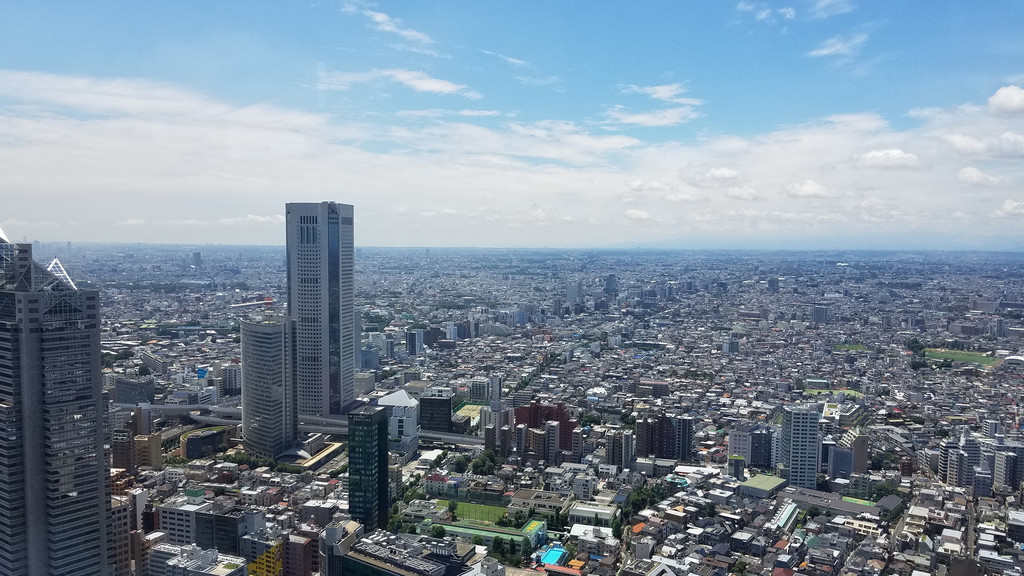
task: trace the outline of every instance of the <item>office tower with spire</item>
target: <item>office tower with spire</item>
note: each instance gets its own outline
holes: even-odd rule
[[[111,507],[107,457],[104,447],[104,406],[101,387],[99,291],[79,289],[56,259],[46,267],[32,261],[32,245],[11,243],[0,230],[0,575],[19,576],[69,574],[101,574],[113,569],[107,558],[108,541],[107,522]]]
[[[331,202],[286,204],[288,315],[296,321],[296,384],[299,416],[327,417],[345,413],[355,401],[354,384],[357,345],[353,279],[354,265],[353,206]]]

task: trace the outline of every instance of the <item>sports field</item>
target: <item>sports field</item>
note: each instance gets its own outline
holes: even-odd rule
[[[463,502],[459,502],[455,513],[458,519],[463,520],[470,520],[495,523],[504,516],[506,509],[501,507],[470,503]],[[448,504],[448,500],[438,500],[438,508],[447,508]]]
[[[862,351],[867,350],[865,346],[861,344],[838,344],[834,346],[834,351]]]
[[[848,396],[852,396],[859,397],[864,396],[862,392],[856,390],[846,389],[806,389],[803,394],[808,395],[830,394],[834,393],[841,392]]]
[[[974,363],[988,366],[998,363],[999,359],[981,353],[957,350],[953,350],[933,348],[927,348],[925,351],[926,357],[936,359],[950,359],[957,362],[966,363]]]

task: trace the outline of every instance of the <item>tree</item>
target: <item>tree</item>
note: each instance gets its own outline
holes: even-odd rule
[[[737,574],[741,574],[741,575],[746,573],[748,567],[748,563],[742,560],[735,562],[733,568],[733,572]]]
[[[464,455],[460,455],[453,461],[452,466],[453,471],[460,474],[464,473],[468,468],[470,463],[470,459]]]
[[[898,492],[897,488],[887,483],[880,483],[875,489],[873,495],[873,500],[877,502],[879,500],[889,495],[895,494]]]
[[[505,555],[507,551],[506,544],[504,538],[499,536],[495,536],[492,542],[491,549],[495,556],[501,557]]]
[[[440,467],[448,456],[448,451],[443,451],[432,461],[432,468],[436,468]]]
[[[717,515],[717,508],[713,502],[709,502],[703,507],[702,511],[705,517],[713,517]]]
[[[457,521],[457,514],[458,502],[454,500],[449,500],[448,503],[447,508],[451,515],[453,521]]]
[[[482,536],[478,535],[474,535],[472,541],[473,545],[478,546],[483,544],[483,540]]]
[[[146,365],[144,364],[139,367],[138,372],[139,376],[148,376],[152,374],[151,369]]]
[[[916,337],[911,337],[905,344],[907,349],[914,353],[914,355],[919,356],[924,356],[925,349],[925,345],[919,341]]]
[[[620,519],[617,514],[613,519],[611,527],[613,536],[614,537],[621,540],[623,531],[623,526]]]
[[[444,538],[446,534],[446,530],[445,527],[439,524],[434,524],[431,529],[431,536],[435,538]]]

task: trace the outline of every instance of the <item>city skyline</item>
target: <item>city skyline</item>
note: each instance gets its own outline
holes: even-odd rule
[[[673,248],[869,248],[1024,249],[1024,88],[1024,47],[1016,27],[1024,8],[1014,3],[899,4],[881,7],[844,0],[743,2],[587,7],[578,3],[530,6],[380,5],[343,2],[296,6],[68,6],[46,2],[12,6],[0,29],[0,183],[6,191],[0,225],[17,240],[237,244],[282,244],[283,203],[328,198],[360,206],[361,245],[606,248],[639,246]]]

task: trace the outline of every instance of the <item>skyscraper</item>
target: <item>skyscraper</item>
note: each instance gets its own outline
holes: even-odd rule
[[[288,315],[296,321],[296,381],[299,416],[325,416],[342,414],[355,402],[354,381],[357,345],[353,279],[354,263],[353,206],[331,202],[315,203],[286,203]]]
[[[282,318],[270,318],[257,321],[241,321],[242,432],[247,453],[273,460],[292,448],[298,436],[295,379],[294,321]]]
[[[349,451],[349,505],[352,518],[363,524],[367,530],[386,527],[390,508],[390,493],[388,471],[388,422],[386,410],[383,406],[364,406],[348,413]]]
[[[820,453],[819,427],[820,411],[813,406],[791,406],[784,406],[782,424],[780,450],[780,463],[783,477],[788,478],[789,485],[816,490]]]
[[[104,405],[101,394],[99,304],[97,290],[79,290],[56,259],[46,268],[32,261],[30,244],[11,244],[0,230],[0,574],[11,576],[100,574],[107,570],[107,519],[110,509],[107,456],[104,451]]]

